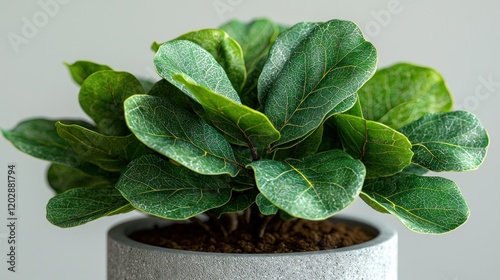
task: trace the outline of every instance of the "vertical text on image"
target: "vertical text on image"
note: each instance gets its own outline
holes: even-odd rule
[[[7,215],[6,224],[8,232],[7,243],[7,270],[12,272],[16,272],[16,266],[18,261],[17,248],[18,244],[17,237],[17,231],[18,223],[16,211],[17,211],[17,174],[16,165],[10,163],[7,167]]]

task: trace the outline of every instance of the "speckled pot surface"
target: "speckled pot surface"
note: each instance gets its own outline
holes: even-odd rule
[[[156,224],[164,224],[169,222],[152,218],[145,218],[123,223],[112,228],[108,233],[108,280],[130,280],[167,279],[171,280],[184,279],[188,280],[237,279],[305,279],[309,280],[330,279],[365,279],[369,280],[386,279],[397,279],[397,234],[395,230],[388,226],[353,219],[336,217],[332,219],[350,224],[361,226],[377,234],[373,240],[360,244],[344,248],[312,252],[298,253],[268,254],[238,254],[195,252],[162,248],[141,243],[133,240],[128,237],[130,233],[140,229],[151,228]]]

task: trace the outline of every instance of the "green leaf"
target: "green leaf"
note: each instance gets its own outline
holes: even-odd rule
[[[439,73],[432,69],[404,63],[403,63],[379,70],[358,92],[365,119],[374,120],[383,123],[397,130],[404,126],[413,122],[420,118],[427,113],[442,112],[446,112],[452,110],[452,97],[442,77]]]
[[[200,46],[190,41],[182,40],[174,40],[162,44],[155,56],[154,60],[157,71],[161,76],[177,87],[194,100],[198,101],[196,97],[182,84],[177,81],[172,77],[175,75],[184,75],[197,84],[205,87],[216,93],[224,96],[240,104],[242,104],[237,93],[223,68],[215,59],[212,55]]]
[[[87,174],[80,170],[73,168],[69,166],[54,163],[50,165],[50,166],[47,172],[47,178],[48,182],[52,189],[56,191],[56,193],[61,193],[70,189],[89,187],[87,188],[103,187],[108,186],[113,184],[114,179],[111,174],[107,176],[101,175],[93,175]]]
[[[211,29],[203,29],[205,30],[194,31],[183,35],[177,38],[179,40],[187,40],[197,44],[209,52],[222,67],[230,80],[232,85],[237,91],[241,90],[246,80],[246,72],[245,63],[242,50],[238,43],[225,32],[223,30]]]
[[[123,101],[130,96],[137,94],[143,94],[144,90],[140,82],[132,75],[127,72],[109,71],[99,71],[89,76],[82,85],[79,95],[79,101],[82,108],[95,122],[99,132],[106,135],[117,136],[121,136],[130,134],[124,120],[124,116]]]
[[[318,150],[321,144],[323,137],[323,133],[324,125],[319,126],[314,132],[309,135],[299,143],[290,148],[286,149],[279,149],[274,152],[273,160],[276,160],[290,158],[300,158],[315,154]]]
[[[353,22],[334,20],[316,26],[296,45],[283,67],[272,83],[267,93],[260,93],[266,96],[265,101],[264,112],[282,135],[281,139],[273,145],[278,146],[305,136],[318,127],[328,117],[334,114],[343,112],[351,108],[356,103],[356,92],[372,75],[375,71],[377,59],[375,47],[363,38],[361,31]],[[267,63],[276,59],[270,56]],[[276,44],[281,39],[277,38]]]
[[[317,27],[321,23],[303,22],[297,24],[280,34],[276,41],[269,50],[269,57],[262,70],[262,73],[258,81],[258,99],[260,104],[264,105],[270,89],[274,82],[281,72],[299,44],[309,36],[312,30]]]
[[[194,172],[181,166],[175,165],[155,155],[146,155],[131,162],[122,175],[116,186],[127,200],[136,208],[146,213],[163,218],[176,220],[187,219],[202,213],[208,210],[219,207],[227,203],[231,197],[231,188],[229,184],[225,183],[213,176],[205,176]]]
[[[413,174],[399,174],[391,177],[379,178],[366,181],[362,191],[361,196],[369,205],[379,207],[392,214],[411,230],[419,233],[440,234],[453,230],[465,223],[469,216],[469,210],[464,198],[456,184],[451,180],[439,177],[425,177]]]
[[[258,194],[258,190],[254,188],[250,190],[239,192],[233,191],[231,198],[227,203],[220,207],[212,209],[211,211],[220,218],[222,214],[231,213],[235,213],[246,210],[248,208],[255,202],[257,194]]]
[[[73,167],[90,174],[99,174],[98,167],[88,163],[79,156],[73,151],[68,143],[57,134],[55,125],[56,121],[43,119],[29,119],[20,123],[13,129],[9,131],[2,130],[4,136],[19,150],[27,154],[40,159]],[[64,120],[65,123],[76,124],[88,127],[93,127],[89,124],[82,121],[68,120]]]
[[[411,164],[405,168],[402,172],[407,173],[409,173],[419,175],[423,175],[427,173],[428,171],[429,170],[415,164]]]
[[[365,176],[365,168],[361,162],[338,150],[334,150],[317,154],[301,159],[289,159],[284,161],[262,160],[253,162],[247,166],[253,168],[258,188],[263,196],[276,206],[294,217],[312,220],[321,220],[329,217],[347,207],[359,195]]]
[[[120,172],[132,160],[148,152],[147,148],[132,134],[125,136],[106,136],[75,124],[67,125],[57,121],[56,125],[57,133],[72,147],[73,151],[83,159],[98,166],[104,170],[115,172]]]
[[[144,95],[137,95],[125,100],[125,113],[128,126],[140,141],[154,150],[176,161],[186,167],[196,172],[207,175],[228,174],[235,177],[239,170],[231,146],[223,136],[199,117],[177,105],[175,101],[170,99]]]
[[[412,149],[415,154],[412,161],[416,164],[430,170],[438,172],[445,171],[464,171],[477,169],[482,163],[486,155],[489,142],[488,134],[477,118],[471,113],[463,111],[455,111],[453,112],[428,114],[415,122],[401,129],[401,132],[406,135],[412,144]]]
[[[61,193],[50,199],[47,205],[47,220],[57,226],[64,228],[78,226],[105,216],[128,212],[132,210],[128,201],[121,195],[119,191],[112,187],[105,188],[75,188]]]
[[[95,63],[94,62],[86,61],[80,60],[82,61],[76,61],[75,63],[71,64],[65,63],[65,64],[69,70],[72,77],[75,82],[80,85],[85,81],[87,77],[96,72],[106,70],[112,70],[109,66]]]
[[[260,193],[259,193],[256,198],[256,204],[258,207],[260,212],[264,215],[268,216],[277,214],[279,210],[279,208],[277,207],[270,201],[266,198]]]
[[[245,146],[260,147],[267,147],[273,142],[280,138],[280,134],[274,127],[266,116],[260,112],[232,100],[226,97],[213,92],[207,88],[197,84],[185,76],[175,75],[174,79],[182,84],[196,97],[207,113],[207,117],[213,125],[226,134],[233,143]]]
[[[356,116],[362,118],[363,118],[363,114],[359,97],[357,97],[356,100],[356,102],[354,106],[345,112],[345,114]]]
[[[361,160],[365,166],[367,171],[367,178],[369,178],[393,175],[401,171],[410,164],[413,155],[411,143],[404,135],[383,124],[373,121],[363,119],[355,116],[343,114],[339,114],[334,116],[343,146],[346,152],[352,156]]]
[[[269,49],[274,42],[280,31],[280,26],[273,22],[267,19],[256,19],[248,23],[237,20],[233,20],[219,27],[226,32],[239,43],[243,51],[247,75],[245,86],[240,92],[240,96],[242,103],[252,108],[258,108],[257,95],[257,86],[258,80],[263,68],[268,55]]]

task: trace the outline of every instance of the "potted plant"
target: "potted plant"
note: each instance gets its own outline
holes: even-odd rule
[[[393,215],[414,232],[440,234],[456,229],[468,219],[469,209],[457,185],[452,180],[424,174],[429,170],[435,172],[472,170],[478,168],[485,157],[489,141],[487,133],[475,116],[465,111],[452,111],[452,97],[441,75],[431,68],[404,63],[377,70],[377,51],[354,23],[342,20],[312,23],[306,21],[287,28],[264,18],[249,23],[233,20],[218,28],[193,31],[167,42],[153,44],[155,68],[161,78],[158,82],[139,79],[128,73],[113,70],[108,66],[87,61],[67,65],[74,80],[80,85],[79,100],[81,107],[93,121],[30,119],[3,133],[19,150],[52,163],[47,174],[49,184],[57,193],[47,204],[47,220],[60,227],[73,227],[106,216],[137,210],[165,220],[190,220],[200,234],[214,240],[219,236],[226,240],[235,232],[248,234],[254,242],[273,232],[283,235],[280,229],[306,221],[327,220],[344,209],[359,196],[375,210]],[[136,225],[120,225],[109,232],[109,279],[161,279],[191,279],[202,271],[208,279],[243,279],[254,276],[288,279],[300,271],[307,274],[300,278],[387,279],[396,277],[396,236],[393,230],[363,222],[366,231],[377,235],[372,241],[343,249],[301,254],[233,254],[184,252],[142,245],[128,237],[133,232],[159,222],[148,219]],[[351,225],[361,223],[342,220]]]

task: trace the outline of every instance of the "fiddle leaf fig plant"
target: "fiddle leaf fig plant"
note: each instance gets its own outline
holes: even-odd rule
[[[261,236],[269,224],[284,219],[324,220],[345,209],[358,197],[379,212],[392,214],[411,230],[421,233],[441,234],[456,229],[468,219],[469,209],[457,185],[452,181],[426,172],[465,171],[477,169],[485,158],[489,142],[488,134],[474,114],[463,111],[452,111],[452,97],[441,75],[432,69],[403,62],[377,70],[377,51],[355,24],[348,21],[306,22],[287,27],[265,19],[258,19],[249,23],[233,20],[217,28],[190,32],[169,41],[153,44],[154,62],[159,78],[155,81],[139,79],[129,73],[114,70],[108,66],[87,61],[79,61],[67,65],[74,80],[80,87],[78,99],[83,110],[94,121],[30,119],[22,122],[12,130],[3,130],[3,135],[24,153],[52,162],[46,178],[56,194],[47,204],[47,220],[60,227],[77,226],[102,217],[136,210],[165,219],[202,221],[195,217],[204,213],[211,219],[230,217],[235,224],[221,230],[226,233],[239,227],[247,227],[251,232]]]

